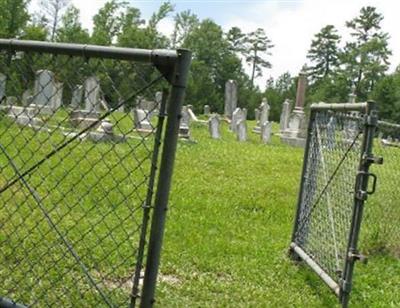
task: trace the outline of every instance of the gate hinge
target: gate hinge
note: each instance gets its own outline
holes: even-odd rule
[[[349,260],[352,261],[359,261],[364,264],[367,264],[368,262],[368,257],[364,255],[357,252],[349,252],[348,257]]]

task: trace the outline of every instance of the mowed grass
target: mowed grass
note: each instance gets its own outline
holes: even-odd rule
[[[337,300],[320,279],[305,266],[297,266],[288,259],[287,252],[290,240],[303,158],[303,150],[281,144],[278,136],[273,136],[271,144],[263,145],[259,140],[259,135],[249,132],[250,141],[240,144],[224,123],[222,140],[210,140],[206,127],[194,126],[193,136],[197,144],[179,143],[162,261],[160,282],[157,293],[158,307],[331,307],[337,305]],[[369,265],[357,264],[351,303],[355,307],[400,307],[400,260],[386,254],[370,256]],[[249,131],[255,124],[250,122]]]
[[[255,122],[249,121],[249,141],[240,144],[224,122],[222,126],[222,140],[212,140],[205,125],[193,123],[192,132],[195,143],[179,141],[169,210],[156,299],[158,307],[331,307],[337,305],[337,300],[323,283],[307,266],[295,264],[287,258],[297,197],[304,150],[283,145],[275,135],[269,145],[260,144],[259,136],[251,132]],[[134,254],[138,241],[138,222],[141,218],[140,207],[146,192],[144,179],[149,167],[148,152],[154,142],[151,138],[145,142],[146,148],[136,139],[124,144],[99,144],[84,142],[70,152],[63,152],[53,158],[29,179],[29,183],[36,187],[60,228],[67,235],[95,278],[101,274],[107,283],[100,286],[118,303],[126,303],[129,289],[125,284],[134,266]],[[1,196],[2,200],[19,210],[18,215],[6,208],[2,208],[0,220],[6,228],[1,241],[11,236],[13,245],[33,231],[23,246],[18,247],[16,256],[0,254],[0,260],[19,270],[14,273],[22,287],[33,286],[33,290],[12,290],[28,302],[40,297],[43,302],[61,306],[71,306],[71,296],[78,296],[81,290],[88,287],[77,264],[66,252],[64,247],[53,233],[32,198],[19,209],[20,200],[27,199],[18,185]],[[400,307],[400,261],[389,254],[374,254],[368,266],[357,264],[351,302],[353,307]],[[64,139],[56,134],[49,139],[46,134],[38,134],[35,140],[24,146],[34,135],[28,128],[23,134],[6,134],[1,143],[7,145],[20,168],[25,162],[29,165],[47,153]],[[28,248],[30,252],[22,265],[34,264],[34,273],[46,277],[55,277],[56,284],[51,285],[43,279],[38,285],[31,273],[25,277],[24,267],[19,267],[18,254],[25,254]],[[75,306],[102,306],[95,292],[86,290],[85,296],[75,301]],[[113,121],[120,121],[117,129],[126,134],[132,130],[132,119],[119,116]],[[13,172],[2,154],[2,183],[13,177]],[[54,261],[51,255],[43,256],[48,251],[61,258],[57,267],[47,268]],[[19,227],[16,237],[12,235],[14,227]],[[42,219],[38,230],[35,225],[38,218]],[[16,282],[9,276],[9,286]],[[40,241],[48,235],[48,243]],[[5,255],[9,256],[8,260],[1,259]]]

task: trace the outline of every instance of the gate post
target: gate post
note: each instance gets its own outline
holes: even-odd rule
[[[156,193],[150,233],[148,252],[146,265],[140,307],[152,307],[155,301],[154,298],[163,239],[168,201],[174,164],[178,137],[179,121],[181,116],[181,112],[191,59],[191,52],[181,48],[178,52],[178,57],[172,79],[172,88],[168,105],[167,114],[167,121],[160,167]]]
[[[376,103],[370,100],[367,104],[367,113],[364,120],[364,126],[361,157],[355,184],[354,199],[354,204],[348,242],[344,272],[340,284],[341,289],[339,294],[341,303],[344,308],[348,307],[349,300],[352,284],[352,279],[355,261],[359,260],[363,261],[366,258],[360,254],[357,247],[362,219],[364,204],[368,197],[368,195],[374,193],[376,182],[376,176],[369,172],[369,168],[372,163],[381,163],[381,161],[375,159],[372,153],[373,143],[375,131],[378,123],[378,117],[376,107]],[[369,177],[373,177],[373,187],[371,191],[368,191],[368,183]]]

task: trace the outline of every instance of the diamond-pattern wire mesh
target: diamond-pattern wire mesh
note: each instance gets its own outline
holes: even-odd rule
[[[330,111],[315,111],[315,118],[311,120],[311,133],[308,140],[309,148],[303,184],[301,188],[303,192],[294,240],[333,280],[339,283],[344,267],[354,201],[354,188],[360,157],[363,133],[361,117],[354,114]]]
[[[385,253],[400,258],[400,205],[399,201],[400,193],[400,171],[399,167],[400,161],[400,125],[386,122],[380,121],[378,125],[376,137],[374,141],[373,150],[374,155],[378,157],[383,157],[383,165],[371,165],[371,171],[378,177],[378,182],[375,194],[369,198],[364,211],[364,220],[361,232],[362,247],[371,253]]]
[[[135,127],[131,108],[137,106],[139,95],[143,100],[154,101],[155,93],[164,86],[161,76],[154,67],[121,60],[76,57],[28,52],[11,54],[5,51],[0,53],[0,71],[5,77],[5,92],[1,102],[0,133],[0,296],[31,306],[91,307],[112,306],[127,306],[130,299],[143,218],[143,209],[147,206],[146,201],[157,120],[157,103],[144,113],[149,123],[145,130],[139,131]],[[123,108],[112,109],[122,104]]]

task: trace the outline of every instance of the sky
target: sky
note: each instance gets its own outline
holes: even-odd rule
[[[313,37],[323,27],[328,24],[334,25],[342,37],[342,44],[349,38],[349,32],[344,23],[358,16],[361,7],[369,5],[376,7],[379,13],[383,14],[382,30],[390,34],[389,46],[393,53],[390,59],[391,64],[390,71],[394,70],[400,63],[400,20],[399,16],[400,8],[400,0],[265,0],[249,0],[245,1],[227,0],[174,0],[170,2],[175,5],[175,12],[190,10],[202,19],[211,18],[226,31],[235,25],[245,32],[249,32],[262,27],[274,45],[269,59],[273,67],[264,71],[264,76],[256,82],[263,88],[266,80],[270,77],[276,78],[286,72],[296,75],[307,61],[306,56]],[[107,0],[71,0],[74,5],[80,9],[82,23],[87,29],[92,29],[92,17],[104,4]],[[164,1],[144,0],[140,1],[130,0],[130,4],[140,9],[143,17],[147,19],[160,5]],[[173,29],[173,14],[159,24],[159,31],[169,35]],[[34,0],[31,9],[36,10],[38,0]]]

